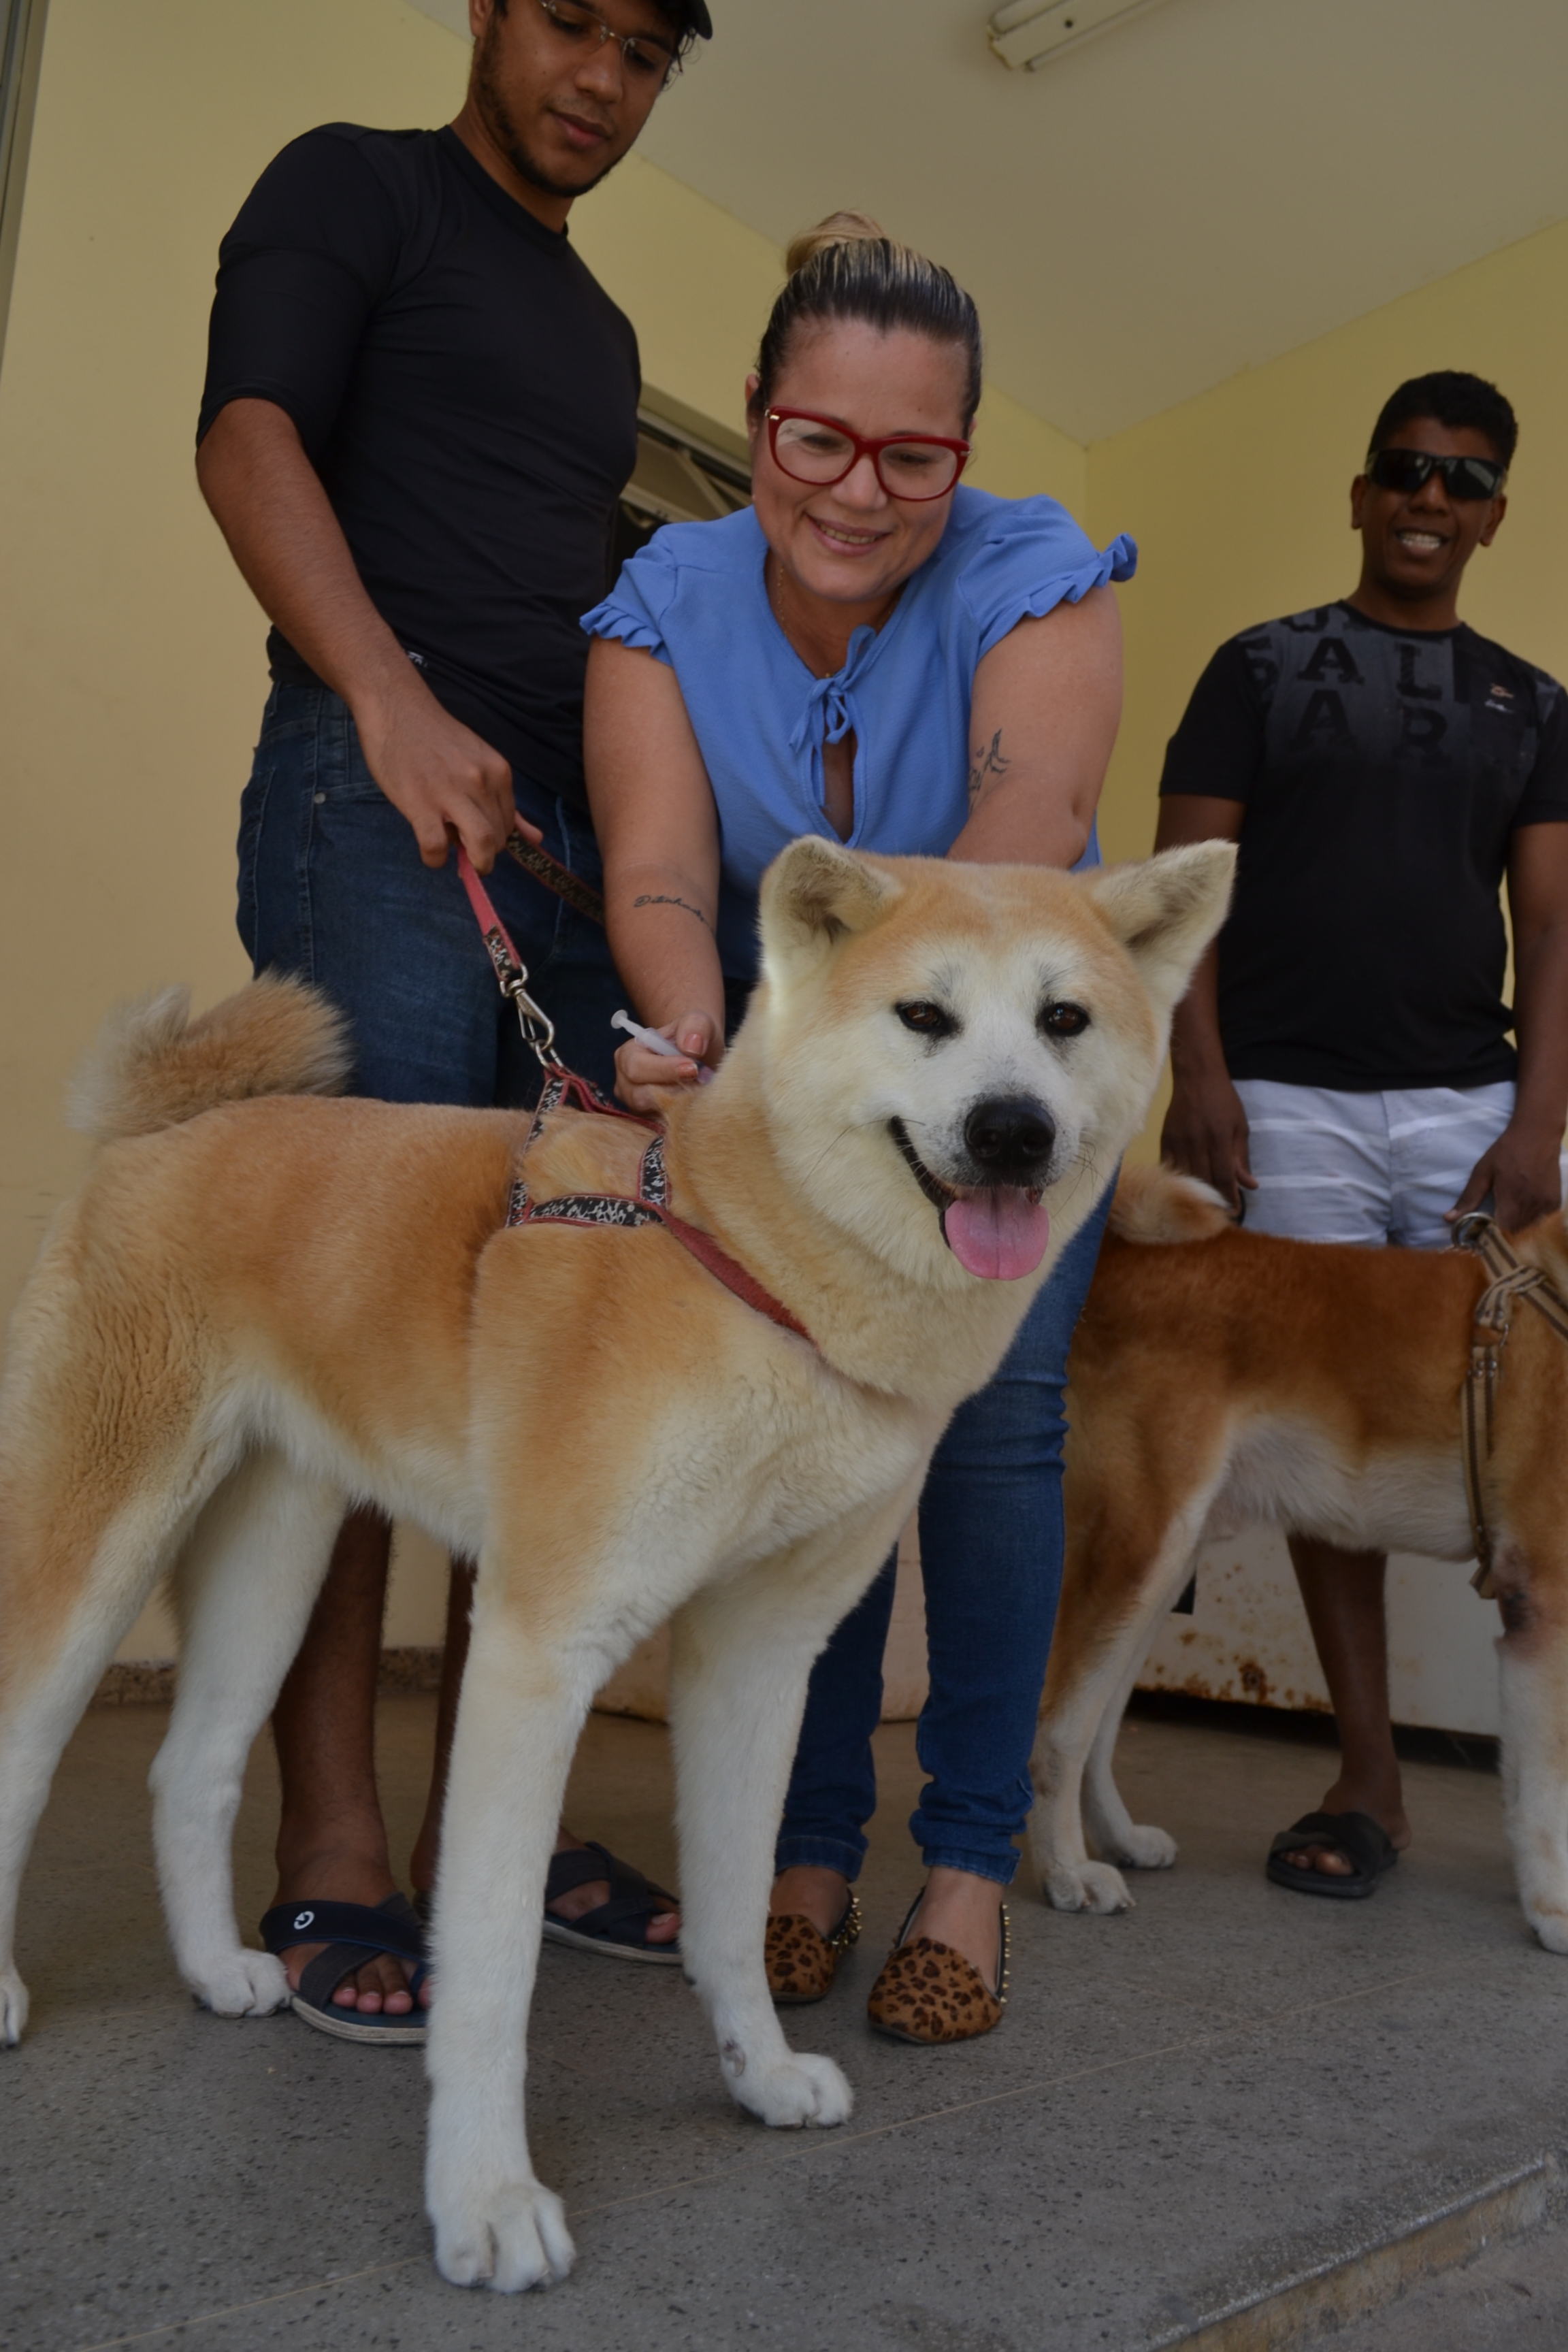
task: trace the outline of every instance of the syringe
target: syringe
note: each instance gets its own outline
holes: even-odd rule
[[[616,1012],[611,1018],[610,1025],[624,1032],[653,1052],[663,1056],[685,1060],[696,1058],[660,1034],[636,1022],[624,1009]],[[716,1073],[699,1062],[698,1080],[700,1085],[710,1082]]]

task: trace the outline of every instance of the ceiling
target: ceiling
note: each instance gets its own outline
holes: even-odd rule
[[[858,206],[952,268],[979,302],[994,382],[1081,443],[1098,440],[1568,215],[1568,7],[1563,0],[1168,0],[1054,58],[1038,72],[1009,71],[989,52],[985,0],[710,0],[717,33],[656,110],[640,152],[776,244],[838,205]],[[446,23],[461,23],[461,0],[416,0]]]

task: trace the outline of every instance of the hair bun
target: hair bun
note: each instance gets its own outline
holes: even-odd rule
[[[837,247],[865,242],[887,242],[886,232],[868,215],[851,210],[838,210],[790,242],[785,257],[786,275],[792,278],[808,268],[821,253]]]
[[[775,299],[759,350],[748,411],[758,417],[772,401],[797,331],[833,321],[860,320],[882,334],[904,331],[957,349],[963,359],[962,430],[967,435],[980,400],[982,352],[979,321],[973,300],[947,270],[889,235],[866,214],[840,209],[791,242],[786,257],[787,278]]]

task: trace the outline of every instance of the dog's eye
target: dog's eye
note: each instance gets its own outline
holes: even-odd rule
[[[1041,1012],[1038,1025],[1045,1035],[1057,1038],[1067,1038],[1078,1036],[1089,1025],[1089,1015],[1084,1008],[1069,1002],[1059,1001],[1047,1003]]]
[[[898,1017],[908,1029],[929,1037],[942,1037],[952,1034],[957,1026],[952,1016],[939,1004],[927,1000],[912,1000],[899,1003],[895,1008]]]

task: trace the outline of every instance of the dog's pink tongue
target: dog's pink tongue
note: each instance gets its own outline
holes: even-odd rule
[[[1030,1274],[1039,1265],[1049,1239],[1048,1212],[1017,1187],[994,1187],[951,1202],[942,1214],[946,1240],[962,1265],[978,1277],[1010,1280]]]

